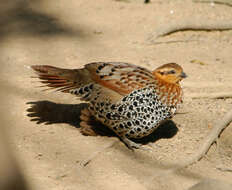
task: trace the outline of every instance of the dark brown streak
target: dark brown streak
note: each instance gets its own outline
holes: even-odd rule
[[[66,87],[71,85],[73,83],[71,82],[67,83],[52,83],[46,85],[49,87]]]
[[[47,83],[63,83],[64,84],[68,81],[66,80],[62,80],[56,79],[58,80],[47,80],[46,81],[44,80],[39,82],[46,84]]]
[[[77,88],[75,86],[71,85],[61,88],[57,89],[57,91],[65,92],[69,92],[67,91]]]

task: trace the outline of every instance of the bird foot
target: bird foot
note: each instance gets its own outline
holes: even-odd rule
[[[80,131],[83,135],[90,136],[97,136],[98,134],[94,131],[92,126],[91,124],[92,118],[91,120],[91,115],[87,108],[85,108],[81,110],[81,114],[80,118],[82,121],[80,123]]]
[[[85,121],[81,121],[80,123],[80,127],[81,127],[80,131],[83,135],[90,136],[98,136],[98,135],[92,128],[92,126]]]
[[[121,137],[121,139],[126,145],[130,150],[134,151],[134,149],[147,150],[145,151],[150,150],[152,149],[149,147],[144,147],[142,144],[136,143],[125,137]]]
[[[81,112],[80,119],[83,121],[87,121],[85,122],[91,121],[91,115],[88,109],[86,108],[82,109]]]

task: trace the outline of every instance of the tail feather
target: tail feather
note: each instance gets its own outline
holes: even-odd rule
[[[45,84],[44,86],[50,87],[48,88],[51,89],[57,89],[57,91],[68,93],[70,90],[78,88],[86,83],[88,83],[88,80],[85,80],[87,72],[83,72],[83,69],[64,69],[46,65],[34,65],[30,67],[35,71],[38,76],[32,78],[39,78],[41,83]]]

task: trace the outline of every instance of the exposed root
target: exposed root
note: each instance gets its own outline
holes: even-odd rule
[[[185,167],[192,164],[197,161],[198,161],[204,157],[213,143],[216,142],[221,133],[232,121],[232,110],[230,110],[223,118],[218,120],[217,122],[213,127],[209,134],[205,138],[197,153],[187,160],[182,162],[184,167]]]
[[[186,43],[196,41],[200,41],[197,39],[183,39],[167,41],[161,41],[157,40],[158,38],[168,36],[175,33],[179,32],[190,31],[194,31],[199,32],[197,31],[211,32],[215,32],[220,31],[220,32],[232,30],[232,22],[228,22],[217,20],[219,21],[213,20],[209,21],[205,18],[205,23],[200,16],[196,16],[190,19],[187,18],[174,23],[170,23],[167,25],[162,25],[155,30],[152,34],[150,34],[146,40],[148,43],[155,44],[159,44],[166,43],[164,44],[173,43]],[[201,22],[199,22],[199,19],[201,19]]]
[[[156,45],[161,44],[165,44],[180,43],[186,43],[200,41],[198,40],[172,40],[170,41],[160,41],[154,42],[152,43]]]
[[[151,35],[152,36],[148,39],[154,38],[155,39],[159,37],[164,37],[172,34],[177,32],[190,31],[207,31],[205,32],[225,31],[232,30],[232,23],[227,23],[223,24],[219,23],[214,23],[209,24],[205,23],[205,25],[202,25],[200,26],[193,23],[191,24],[186,23],[186,24],[173,25],[169,25],[166,29],[165,27],[162,31],[157,31]]]
[[[219,119],[213,127],[209,134],[206,136],[198,150],[193,156],[187,159],[180,161],[174,165],[176,166],[166,171],[165,171],[154,174],[151,179],[152,180],[158,176],[165,175],[173,173],[190,165],[191,165],[200,160],[206,155],[209,149],[214,142],[216,142],[221,133],[232,121],[232,110],[230,110],[223,118]]]
[[[199,99],[203,98],[214,99],[219,99],[232,98],[232,93],[230,92],[221,92],[217,93],[202,93],[190,94],[187,96],[193,99]]]
[[[227,87],[232,88],[232,86],[231,81],[224,82],[208,81],[201,81],[201,83],[197,82],[185,82],[184,84],[184,88],[193,88],[197,89],[210,88],[219,88],[223,87],[221,88]]]

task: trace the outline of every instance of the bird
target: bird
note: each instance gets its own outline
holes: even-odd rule
[[[183,91],[179,82],[187,76],[180,65],[176,63],[166,63],[153,70],[149,70],[143,67],[128,63],[122,62],[93,62],[85,65],[81,68],[75,69],[67,69],[46,65],[32,65],[31,68],[36,72],[36,77],[46,86],[50,89],[55,89],[61,92],[73,94],[82,100],[88,103],[88,107],[82,110],[80,118],[82,120],[80,124],[83,128],[85,133],[92,133],[91,128],[88,123],[91,117],[103,124],[115,133],[128,148],[132,150],[141,148],[142,145],[133,141],[132,139],[140,139],[150,134],[163,122],[172,118],[179,106],[183,101]]]

